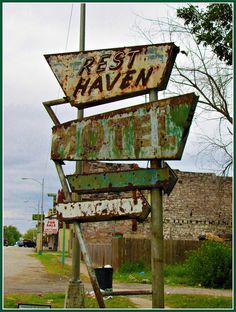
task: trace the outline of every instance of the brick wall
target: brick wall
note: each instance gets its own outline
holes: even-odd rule
[[[223,233],[231,233],[232,227],[232,178],[228,177],[219,177],[214,174],[204,173],[183,172],[176,170],[178,181],[169,197],[165,194],[163,201],[164,211],[163,215],[164,229],[164,235],[165,239],[170,239],[197,240],[199,235],[208,232],[216,234]],[[82,225],[83,232],[86,239],[90,242],[110,242],[113,234],[117,232],[121,232],[127,237],[150,237],[150,216],[143,223],[133,224],[131,220],[88,223]],[[116,171],[122,170],[133,169],[135,165],[89,162],[84,164],[84,172],[91,172]],[[96,198],[113,198],[117,196],[131,196],[130,193],[110,193],[108,194],[96,194]],[[91,198],[91,195],[83,195],[83,199]],[[145,192],[146,196],[150,198],[149,192]]]

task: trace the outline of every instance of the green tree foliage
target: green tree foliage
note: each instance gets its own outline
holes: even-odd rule
[[[4,226],[4,239],[8,241],[9,245],[13,245],[20,239],[21,235],[21,234],[15,226],[10,225],[8,226]]]
[[[25,233],[23,237],[24,237],[24,239],[34,240],[35,241],[37,234],[37,230],[36,228],[32,228],[32,229],[27,230],[27,232]]]
[[[185,25],[187,25],[196,38],[198,43],[203,43],[204,46],[211,46],[212,50],[217,56],[220,60],[226,62],[227,65],[232,65],[232,27],[233,29],[232,20],[232,4],[222,3],[217,4],[211,4],[206,7],[206,10],[200,9],[198,6],[190,5],[187,7],[177,9],[177,16],[185,20]]]
[[[195,285],[201,284],[201,286],[213,288],[232,288],[232,261],[231,248],[224,243],[212,241],[206,241],[202,243],[200,248],[191,252],[185,263],[187,270],[188,274],[192,280]]]
[[[167,88],[164,92],[165,97],[182,94],[190,92],[195,92],[199,97],[197,108],[194,117],[192,131],[194,131],[194,138],[195,142],[191,143],[193,150],[192,155],[196,160],[197,165],[202,169],[214,172],[221,175],[228,175],[232,173],[233,156],[232,158],[233,142],[232,138],[233,132],[233,67],[228,64],[232,64],[232,4],[220,3],[211,5],[202,4],[198,7],[191,5],[177,9],[178,17],[174,14],[170,15],[166,18],[160,18],[156,19],[144,18],[147,25],[135,25],[136,31],[146,40],[151,43],[164,42],[173,42],[180,47],[180,53],[177,57],[171,74]]]

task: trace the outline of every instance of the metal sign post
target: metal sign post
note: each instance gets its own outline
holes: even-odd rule
[[[164,308],[164,281],[163,258],[164,253],[163,250],[164,246],[163,237],[163,216],[162,193],[162,189],[152,189],[151,192],[151,243],[152,282],[152,308]],[[162,167],[162,161],[155,159],[151,161],[151,168],[158,170]],[[157,91],[153,89],[150,93],[150,101],[154,101],[157,100]]]
[[[60,219],[72,224],[75,236],[73,245],[72,266],[72,279],[68,289],[65,307],[83,307],[83,288],[80,279],[80,253],[79,244],[84,257],[99,306],[105,307],[84,239],[78,222],[92,222],[110,220],[135,219],[141,223],[151,211],[152,232],[151,237],[152,263],[152,308],[164,308],[163,240],[163,216],[162,195],[163,191],[169,195],[175,185],[177,178],[173,172],[163,161],[181,159],[198,99],[196,95],[192,93],[157,101],[157,92],[166,88],[176,56],[179,50],[173,43],[169,43],[91,51],[84,51],[84,41],[85,5],[81,4],[81,33],[80,52],[45,55],[46,59],[63,90],[66,96],[65,98],[43,103],[55,125],[52,130],[51,158],[55,162],[59,177],[65,194],[66,200],[56,206]],[[151,160],[151,168],[137,170],[83,175],[82,161],[98,161],[100,160]],[[83,108],[89,107],[147,93],[149,93],[150,103],[142,104],[89,117],[83,118]],[[71,121],[61,124],[50,106],[63,104],[68,103],[78,108],[77,120]],[[133,191],[133,196],[109,200],[96,200],[82,201],[79,194],[89,194],[121,191]],[[76,161],[76,169],[75,174],[65,176],[62,167],[63,160]],[[140,191],[144,189],[151,189],[151,207]],[[70,190],[74,193],[72,197]]]
[[[84,306],[84,286],[80,279],[80,256],[81,252],[80,250],[80,246],[76,232],[75,224],[72,232],[73,233],[72,244],[72,277],[69,283],[67,294],[65,301],[65,308],[74,308],[78,307],[80,308]],[[80,9],[80,50],[84,51],[85,47],[85,4],[81,4]],[[77,174],[81,174],[83,170],[82,162],[76,162],[76,166],[75,171]],[[77,119],[82,120],[83,118],[83,110],[78,108],[77,115]],[[79,200],[79,195],[77,199]]]

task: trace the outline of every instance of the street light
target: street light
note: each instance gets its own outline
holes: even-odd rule
[[[27,178],[25,177],[21,179],[24,180],[32,180],[37,183],[40,184],[41,188],[41,218],[40,231],[39,235],[40,233],[39,241],[37,243],[38,254],[42,254],[43,248],[43,204],[44,188],[44,177],[41,182],[33,178]]]
[[[38,233],[40,229],[39,228],[39,213],[40,215],[39,209],[40,205],[40,201],[38,201],[38,208],[37,209],[34,207],[30,207],[33,208],[37,213],[37,227],[36,225],[37,233]],[[29,201],[30,200],[25,200],[24,203],[28,203]]]

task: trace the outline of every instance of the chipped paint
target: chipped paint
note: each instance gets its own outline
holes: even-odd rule
[[[168,167],[157,169],[139,169],[126,171],[112,172],[107,172],[95,174],[88,174],[78,175],[80,174],[68,175],[67,177],[70,187],[72,191],[80,194],[109,192],[122,191],[132,190],[139,189],[164,188],[168,186],[170,181],[173,177],[172,173]]]
[[[75,120],[53,127],[51,158],[55,160],[136,160],[159,159],[181,159],[198,98],[194,93],[192,93],[127,108],[85,118],[81,121]]]
[[[100,50],[44,55],[47,61],[65,94],[71,99],[70,103],[76,107],[83,108],[117,100],[128,97],[148,93],[151,89],[164,90],[168,82],[171,71],[177,54],[180,50],[172,43],[159,44]]]
[[[60,219],[67,221],[71,221],[76,220],[79,222],[87,222],[104,221],[111,220],[128,219],[132,219],[141,217],[144,212],[147,208],[150,210],[150,207],[147,201],[141,198],[118,198],[120,199],[91,201],[74,202],[55,205],[58,212]]]

